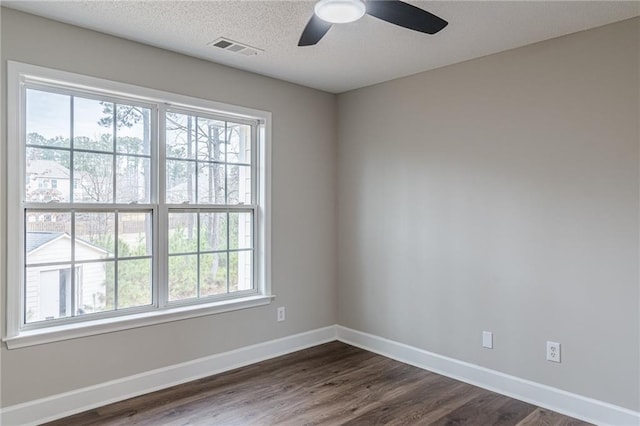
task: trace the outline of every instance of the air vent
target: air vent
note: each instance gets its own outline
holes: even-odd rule
[[[262,52],[264,50],[241,43],[222,37],[221,37],[207,44],[208,45],[234,53],[238,53],[247,56],[252,56]]]

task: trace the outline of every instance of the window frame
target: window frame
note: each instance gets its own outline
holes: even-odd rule
[[[6,331],[3,340],[10,349],[131,328],[268,304],[274,297],[271,292],[270,237],[270,212],[271,112],[243,107],[92,77],[12,61],[8,61],[7,86],[7,162],[0,165],[8,167],[6,176],[17,176],[20,182],[8,182],[6,215],[7,231]],[[37,89],[39,84],[48,92],[68,94],[123,104],[130,102],[136,106],[152,107],[150,159],[152,177],[148,204],[98,203],[94,204],[66,202],[51,204],[55,210],[150,211],[153,216],[152,285],[152,304],[143,307],[129,308],[123,311],[112,311],[56,320],[27,323],[25,317],[25,256],[24,251],[25,221],[22,217],[31,203],[24,201],[25,187],[25,172],[24,158],[26,146],[25,121],[25,85]],[[166,156],[166,137],[163,116],[168,111],[175,111],[243,124],[251,124],[253,129],[251,153],[252,205],[240,204],[236,206],[194,203],[183,205],[168,204],[164,202],[166,180],[164,163]],[[253,290],[225,294],[218,297],[169,301],[168,293],[168,231],[168,213],[175,210],[216,211],[253,211],[253,216]],[[70,179],[69,190],[73,191],[75,179]],[[18,246],[21,250],[10,250]]]

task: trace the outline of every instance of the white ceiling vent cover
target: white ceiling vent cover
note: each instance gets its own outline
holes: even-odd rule
[[[208,45],[235,53],[238,53],[247,56],[252,56],[262,52],[264,50],[241,43],[222,37],[221,37],[207,44]]]

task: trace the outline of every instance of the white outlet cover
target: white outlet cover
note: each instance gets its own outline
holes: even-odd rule
[[[486,348],[492,349],[493,347],[493,332],[483,331],[482,338],[482,346]]]
[[[561,362],[561,344],[557,342],[547,341],[546,350],[546,359],[549,361],[559,363]]]

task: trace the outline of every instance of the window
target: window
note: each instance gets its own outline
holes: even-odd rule
[[[254,219],[253,196],[255,192],[252,175],[252,148],[255,130],[251,125],[217,119],[213,116],[167,109],[165,123],[166,143],[165,147],[166,199],[170,205],[168,215],[168,301],[176,301],[193,298],[200,298],[253,290],[253,270],[254,244],[252,234]]]
[[[10,62],[10,98],[15,116],[9,131],[9,176],[22,176],[10,192],[9,228],[14,230],[8,241],[23,248],[9,263],[13,267],[9,275],[8,344],[28,340],[24,336],[37,336],[86,327],[102,330],[105,324],[135,326],[135,320],[153,318],[160,321],[267,303],[270,299],[268,276],[268,199],[266,130],[271,117],[268,113]]]

